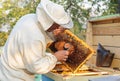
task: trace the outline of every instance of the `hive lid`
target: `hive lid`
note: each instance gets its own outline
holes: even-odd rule
[[[75,73],[75,71],[76,73],[78,69],[79,71],[79,67],[80,69],[90,57],[94,54],[94,50],[82,40],[75,35],[70,31],[69,30],[65,30],[64,32],[59,35],[56,39],[58,41],[63,41],[71,43],[74,47],[74,52],[71,52],[73,53],[69,55],[67,61],[62,63],[64,64],[64,65],[71,70],[71,72]],[[53,42],[49,44],[48,45],[47,47],[49,48],[51,52],[55,52],[54,48],[55,50],[54,43],[56,42]]]

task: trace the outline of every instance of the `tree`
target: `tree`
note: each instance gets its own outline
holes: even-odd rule
[[[109,3],[105,3],[109,6],[107,6],[107,10],[105,11],[104,11],[103,15],[107,15],[119,13],[120,8],[119,10],[120,2],[120,0],[110,0]]]
[[[115,13],[119,13],[120,15],[120,0],[111,0],[110,2],[111,4],[115,4]]]
[[[66,11],[70,13],[75,25],[73,30],[72,30],[78,37],[83,38],[84,38],[83,35],[81,35],[82,30],[85,30],[86,24],[90,17],[94,17],[104,15],[108,15],[113,13],[114,11],[115,13],[115,9],[114,9],[116,5],[115,3],[111,4],[112,3],[108,0],[51,0],[53,1],[60,4],[64,6]],[[114,1],[116,0],[112,0]]]
[[[110,4],[112,3],[108,0],[51,0],[53,1],[60,4],[64,6],[65,10],[69,13],[73,20],[75,25],[74,24],[74,28],[71,31],[77,35],[79,37],[83,39],[84,39],[84,35],[81,34],[81,31],[85,30],[86,25],[87,21],[90,17],[100,16],[103,15],[107,15],[112,13],[112,14],[114,13],[114,9],[116,4]],[[14,26],[14,25],[19,18],[24,15],[28,13],[35,13],[36,7],[40,1],[41,0],[4,0],[0,2],[1,4],[2,2],[2,7],[0,7],[0,27],[3,27],[3,25],[7,25],[6,24],[10,26],[10,29],[8,33],[7,31],[7,35],[9,35],[10,32]],[[0,39],[4,39],[5,36],[6,38],[6,36],[4,33],[3,35]],[[5,39],[4,42],[4,43],[0,45],[4,45],[5,41]],[[112,0],[114,1],[116,0]]]
[[[17,20],[22,16],[28,13],[34,13],[36,9],[36,7],[40,0],[35,0],[37,1],[31,0],[27,1],[27,0],[22,2],[21,0],[12,1],[10,0],[4,0],[6,1],[2,2],[2,8],[0,8],[0,14],[1,12],[0,17],[0,28],[4,26],[2,25],[6,25],[10,26],[10,30],[8,32],[0,31],[0,46],[3,46],[5,43],[9,34],[14,26]]]

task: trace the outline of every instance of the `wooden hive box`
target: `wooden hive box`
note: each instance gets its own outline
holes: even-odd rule
[[[98,43],[100,43],[104,46],[103,47],[109,50],[114,53],[115,53],[115,54],[114,58],[110,67],[116,67],[120,68],[120,14],[117,14],[113,15],[103,16],[95,18],[91,18],[88,22],[87,26],[86,41],[88,45],[89,45],[95,50],[97,49]],[[91,57],[88,63],[94,65],[96,65],[96,54],[92,56],[92,59]]]

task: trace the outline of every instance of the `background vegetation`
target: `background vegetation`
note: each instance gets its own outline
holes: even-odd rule
[[[54,2],[63,5],[66,11],[69,13],[73,20],[75,25],[74,24],[74,29],[73,27],[72,32],[76,34],[76,35],[82,39],[85,39],[85,33],[87,20],[91,17],[101,16],[113,14],[118,13],[120,12],[120,0],[51,0]],[[3,46],[5,44],[6,40],[8,37],[10,32],[14,26],[17,20],[22,16],[29,13],[35,13],[37,5],[39,4],[40,0],[0,0],[0,46]]]

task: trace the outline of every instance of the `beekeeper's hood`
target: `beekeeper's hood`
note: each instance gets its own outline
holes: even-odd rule
[[[36,11],[37,17],[39,21],[43,27],[45,31],[51,27],[54,22],[64,27],[65,28],[72,28],[73,27],[73,23],[70,17],[65,11],[63,7],[64,6],[59,5],[48,0],[41,0],[40,4],[37,6],[37,10]]]

